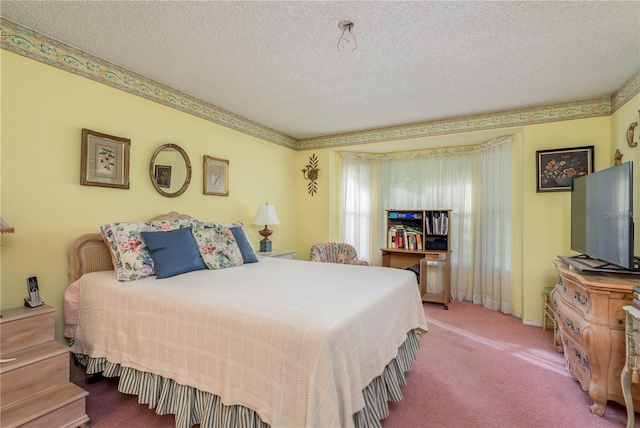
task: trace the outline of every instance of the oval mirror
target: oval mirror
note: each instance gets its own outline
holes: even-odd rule
[[[184,193],[190,183],[191,177],[191,166],[189,158],[186,153],[180,146],[173,144],[165,144],[157,148],[151,159],[150,166],[150,178],[156,190],[165,197],[176,197]]]

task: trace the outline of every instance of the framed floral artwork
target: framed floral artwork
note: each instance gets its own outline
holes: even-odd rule
[[[203,192],[207,195],[229,196],[229,161],[205,155],[204,158],[204,163]]]
[[[112,136],[86,129],[82,129],[81,166],[81,185],[97,186],[117,188],[129,189],[129,171],[130,139]]]
[[[536,151],[537,188],[536,192],[571,191],[573,179],[594,172],[594,146],[584,146],[572,148]]]
[[[159,187],[170,188],[171,186],[171,166],[163,165],[154,165],[155,169],[154,170],[154,174],[156,182]]]

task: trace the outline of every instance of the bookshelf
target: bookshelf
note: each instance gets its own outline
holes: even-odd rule
[[[450,228],[449,222],[452,210],[448,209],[418,210],[405,210],[387,209],[385,213],[387,234],[385,247],[381,249],[383,266],[405,269],[416,264],[420,265],[420,276],[419,287],[423,302],[444,303],[444,309],[448,309],[450,298]],[[444,289],[442,293],[427,292],[427,271],[429,264],[442,264],[444,268]]]

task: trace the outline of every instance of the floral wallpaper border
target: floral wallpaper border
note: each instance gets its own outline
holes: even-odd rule
[[[90,79],[167,106],[218,124],[279,145],[294,149],[298,146],[296,139],[205,102],[136,73],[53,39],[3,18],[0,21],[0,48]]]
[[[610,97],[606,97],[594,100],[548,106],[498,113],[465,117],[400,126],[310,139],[306,140],[300,140],[301,145],[306,149],[325,147],[333,147],[404,139],[426,137],[442,135],[528,125],[549,122],[609,115],[611,111]]]
[[[559,121],[609,115],[640,92],[640,70],[610,97],[517,110],[418,123],[385,128],[305,139],[297,139],[239,116],[92,55],[3,18],[0,21],[0,48],[113,87],[255,137],[295,150],[308,150],[433,136],[511,127]]]
[[[611,96],[612,102],[612,113],[619,109],[623,105],[640,92],[640,70],[639,70],[630,78]]]

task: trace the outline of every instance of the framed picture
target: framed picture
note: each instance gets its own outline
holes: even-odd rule
[[[82,133],[81,162],[81,185],[97,186],[117,188],[129,189],[129,171],[130,139],[122,138],[100,133],[83,128]]]
[[[571,191],[573,179],[594,172],[594,146],[584,146],[574,148],[547,150],[536,151],[537,188],[537,192],[567,191]]]
[[[204,162],[203,193],[209,195],[229,196],[229,162],[230,161],[204,155]]]
[[[171,186],[171,166],[161,165],[155,165],[155,169],[154,174],[156,182],[159,187],[170,188]]]

